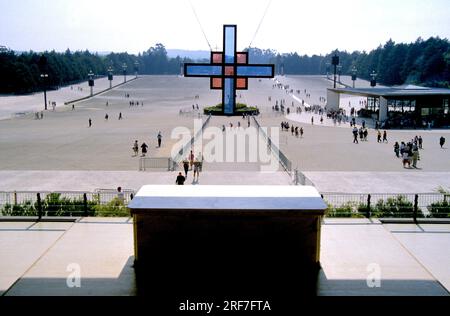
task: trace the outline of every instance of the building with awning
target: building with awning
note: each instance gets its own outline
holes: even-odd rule
[[[429,125],[433,127],[450,127],[450,115],[449,111],[450,89],[440,88],[434,88],[411,85],[401,85],[403,86],[387,87],[357,88],[331,88],[327,89],[327,111],[339,111],[340,99],[341,95],[357,96],[367,98],[367,104],[365,109],[363,109],[364,116],[371,117],[378,121],[386,127],[420,127]]]

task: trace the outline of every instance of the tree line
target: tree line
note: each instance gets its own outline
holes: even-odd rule
[[[357,70],[357,76],[367,80],[371,79],[370,75],[373,71],[377,73],[377,81],[384,85],[399,85],[407,83],[438,87],[450,87],[450,44],[448,40],[437,37],[432,37],[427,40],[419,39],[410,44],[396,43],[391,40],[368,53],[356,51],[351,53],[337,50],[325,55],[317,55],[309,56],[296,53],[281,54],[271,49],[264,50],[256,48],[247,48],[251,63],[274,63],[279,74],[283,68],[284,73],[290,75],[324,75],[328,72],[332,73],[331,58],[336,53],[340,58],[341,74],[350,76],[354,66]],[[96,76],[106,76],[111,66],[115,75],[122,75],[124,63],[128,74],[134,74],[136,62],[140,74],[156,75],[161,74],[179,74],[184,63],[193,61],[182,57],[169,58],[163,44],[157,44],[144,52],[134,55],[126,53],[111,53],[107,55],[94,54],[88,51],[79,51],[73,52],[66,50],[63,54],[54,51],[41,53],[31,51],[18,54],[13,51],[4,49],[0,51],[0,93],[27,93],[41,91],[44,87],[50,89],[86,80],[91,70]],[[43,73],[48,74],[46,78],[40,77]]]
[[[450,42],[446,39],[441,39],[437,37],[432,37],[425,41],[419,37],[414,43],[407,44],[401,43],[397,44],[391,40],[368,53],[356,51],[351,53],[337,50],[330,53],[325,56],[301,56],[297,53],[279,54],[274,51],[254,48],[249,49],[250,59],[254,58],[264,63],[274,63],[279,73],[283,67],[284,74],[299,75],[322,75],[335,72],[331,63],[332,56],[336,54],[340,57],[341,75],[351,75],[354,66],[359,77],[370,81],[372,72],[376,73],[378,82],[386,86],[408,84],[413,84],[437,87],[445,87],[450,88]]]

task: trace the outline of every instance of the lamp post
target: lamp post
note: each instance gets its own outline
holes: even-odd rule
[[[340,65],[337,66],[338,76],[338,82],[341,83],[340,77],[341,77],[342,70],[342,66]]]
[[[46,87],[46,79],[48,78],[48,74],[46,73],[44,73],[39,76],[41,77],[43,81],[44,95],[44,101],[45,105],[44,109],[47,110],[47,104]]]
[[[377,73],[374,71],[372,71],[372,73],[370,75],[372,79],[371,80],[371,87],[375,87],[376,85],[376,81]]]
[[[89,79],[88,82],[90,89],[90,95],[92,98],[93,94],[94,80],[94,73],[93,75],[92,70],[90,70],[90,72],[88,74]]]
[[[113,70],[111,66],[108,69],[108,79],[110,83],[110,89],[112,89],[113,74]]]
[[[331,64],[328,62],[326,64],[326,73],[327,79],[329,79],[329,75],[330,69]]]
[[[334,67],[334,88],[336,88],[336,79],[337,71],[337,67],[339,64],[339,57],[336,53],[332,58],[332,64]]]
[[[125,84],[126,80],[127,66],[127,64],[125,63],[123,63],[122,68],[123,68],[124,82]]]
[[[139,62],[137,61],[135,61],[134,66],[135,73],[135,77],[136,79],[138,78]]]
[[[353,65],[351,72],[352,74],[353,88],[355,88],[355,82],[357,78],[357,68],[354,66]]]

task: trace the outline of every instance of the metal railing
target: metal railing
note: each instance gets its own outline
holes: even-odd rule
[[[275,156],[279,161],[280,164],[289,175],[292,176],[292,163],[280,149],[273,143],[271,139],[261,127],[259,123],[256,118],[253,116],[252,117],[255,123],[258,128],[259,133],[262,135],[267,142],[268,146]]]
[[[135,195],[135,191],[125,189],[120,192],[110,189],[99,189],[93,192],[88,192],[66,191],[56,192],[42,191],[38,192],[34,191],[24,191],[0,192],[0,216],[7,217],[19,216],[22,217],[33,217],[40,221],[44,217],[62,217],[115,216],[130,216],[127,206]]]
[[[399,194],[354,194],[332,193],[322,193],[322,197],[328,206],[327,213],[327,217],[356,217],[379,218],[412,218],[415,222],[419,218],[437,218],[441,219],[445,218],[450,220],[450,194],[446,193]]]
[[[313,182],[300,171],[297,169],[295,169],[293,173],[293,183],[296,185],[300,185],[315,186]]]
[[[37,220],[41,220],[46,217],[84,217],[95,216],[102,217],[106,216],[129,217],[128,203],[132,200],[135,194],[134,190],[122,190],[122,194],[112,189],[98,189],[93,192],[79,192],[71,191],[53,192],[41,191],[25,192],[21,191],[5,192],[0,192],[0,216],[5,217],[31,217]],[[368,194],[322,193],[322,197],[328,206],[326,213],[326,217],[338,217],[396,219],[413,219],[416,223],[418,219],[450,220],[450,193],[396,194]]]
[[[207,125],[208,125],[211,118],[211,115],[209,115],[203,124],[201,129],[190,139],[190,141],[185,144],[173,158],[172,156],[173,161],[175,165],[181,162],[184,157],[189,153],[197,138],[201,137],[202,134]]]
[[[169,171],[173,171],[175,170],[177,165],[172,159],[173,158],[159,157],[141,157],[139,160],[139,171],[146,171],[149,169],[163,169]]]

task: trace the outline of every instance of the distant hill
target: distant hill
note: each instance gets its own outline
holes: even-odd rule
[[[187,58],[195,60],[204,59],[209,59],[210,57],[210,52],[208,51],[196,50],[192,51],[192,50],[172,49],[167,49],[167,53],[169,58],[175,58],[178,56],[182,58],[186,57]]]

